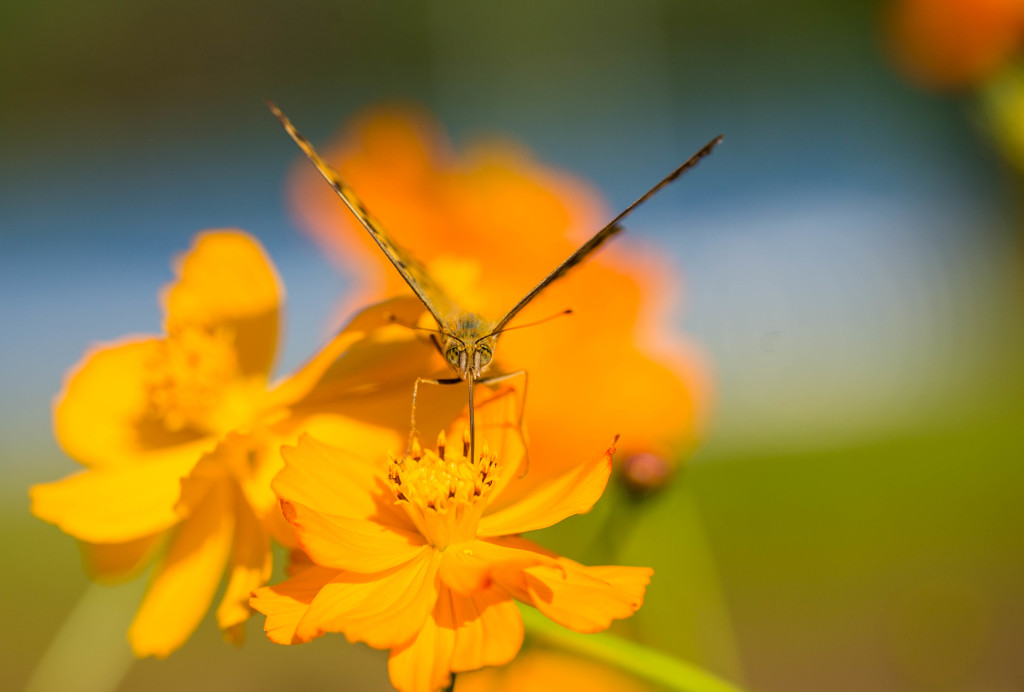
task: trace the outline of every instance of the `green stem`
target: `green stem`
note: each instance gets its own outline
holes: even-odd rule
[[[581,634],[567,629],[549,620],[534,608],[520,605],[520,610],[527,630],[532,636],[570,651],[607,663],[641,678],[679,692],[742,692],[740,688],[714,675],[666,654],[607,633],[595,634]]]
[[[52,690],[72,689],[84,692],[112,692],[118,688],[135,661],[126,638],[126,623],[130,622],[146,583],[143,578],[132,583],[114,587],[95,584],[88,585],[77,603],[68,615],[37,666],[25,688],[25,692],[48,692]]]

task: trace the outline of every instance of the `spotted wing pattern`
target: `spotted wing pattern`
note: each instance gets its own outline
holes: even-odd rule
[[[441,327],[444,326],[460,313],[459,308],[430,275],[424,266],[407,251],[396,243],[335,170],[319,156],[309,141],[297,131],[290,121],[272,101],[268,100],[267,104],[272,112],[280,121],[287,132],[368,232]]]

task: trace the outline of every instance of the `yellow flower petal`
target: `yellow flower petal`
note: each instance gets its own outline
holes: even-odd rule
[[[153,361],[159,357],[160,340],[155,338],[129,337],[116,342],[100,345],[88,351],[80,362],[69,372],[62,392],[56,397],[54,407],[54,433],[58,442],[69,456],[86,465],[99,468],[138,463],[167,454],[175,454],[181,446],[198,456],[200,450],[210,446],[210,441],[194,431],[169,432],[151,416],[147,388],[147,373]]]
[[[86,572],[92,579],[104,582],[132,578],[139,572],[152,556],[159,542],[161,535],[155,534],[130,541],[119,543],[97,543],[79,542]]]
[[[129,630],[129,640],[136,656],[165,657],[183,644],[198,625],[211,602],[230,550],[233,525],[230,486],[225,482],[210,489],[192,514],[180,526],[163,561],[157,571]]]
[[[604,492],[612,467],[611,456],[615,448],[611,448],[602,456],[590,462],[585,463],[539,487],[515,503],[481,519],[478,531],[479,536],[498,536],[515,534],[547,527],[575,514],[588,512]]]
[[[281,499],[305,506],[315,511],[361,519],[374,518],[409,532],[415,528],[402,510],[394,505],[394,499],[387,487],[381,469],[363,460],[359,455],[324,444],[308,435],[302,435],[297,446],[281,449],[287,465],[273,481],[273,489]],[[362,449],[365,443],[375,444],[379,438],[377,431],[367,430],[365,426],[352,425],[353,436],[349,441],[353,449]]]
[[[272,480],[284,465],[280,450],[283,445],[294,441],[294,435],[280,434],[274,429],[262,429],[253,433],[245,442],[245,473],[235,473],[243,494],[243,499],[261,521],[268,522],[270,515],[279,513],[279,502],[271,487]]]
[[[181,518],[175,508],[181,492],[181,480],[190,472],[197,460],[180,449],[179,454],[156,461],[136,465],[84,471],[53,483],[35,485],[29,491],[32,502],[32,512],[41,519],[53,523],[72,536],[91,543],[120,543],[145,537],[173,526]]]
[[[350,641],[363,641],[375,648],[388,648],[409,641],[422,626],[437,600],[438,585],[437,572],[441,556],[431,548],[423,548],[417,557],[405,564],[382,573],[366,575],[343,571],[320,590],[297,627],[295,637],[304,641],[314,638],[327,631],[342,631]]]
[[[244,454],[244,438],[236,435],[230,435],[213,450],[201,457],[181,483],[181,492],[176,507],[180,516],[187,517],[198,511],[210,492],[216,489],[221,491],[225,487],[229,487],[233,480],[230,469],[233,458],[240,454]],[[229,497],[233,504],[235,497]]]
[[[298,541],[302,548],[317,565],[363,573],[380,572],[406,563],[422,554],[426,541],[418,532],[405,530],[377,522],[326,514],[312,510],[299,503],[282,501],[282,510],[286,518],[296,529]]]
[[[240,644],[245,630],[238,626],[245,622],[252,613],[248,603],[252,591],[265,583],[271,575],[272,564],[269,537],[261,522],[246,502],[240,490],[235,487],[235,528],[229,580],[223,597],[216,613],[218,624],[228,637]]]
[[[179,279],[165,290],[166,329],[169,333],[181,325],[212,327],[225,326],[233,333],[242,374],[267,376],[273,364],[279,327],[279,307],[283,291],[275,271],[258,242],[248,234],[235,230],[205,232],[198,236],[191,250],[179,260],[177,268]]]
[[[301,642],[295,638],[295,629],[314,598],[325,585],[338,575],[337,570],[316,566],[308,566],[280,584],[256,589],[249,603],[252,608],[266,616],[264,628],[268,638],[275,643],[288,645]]]

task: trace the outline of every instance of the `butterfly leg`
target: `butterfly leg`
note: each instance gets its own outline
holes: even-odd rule
[[[518,379],[522,379],[522,389],[519,398],[520,400],[516,426],[516,433],[523,445],[524,455],[522,464],[523,468],[520,477],[525,476],[529,469],[529,450],[524,430],[525,407],[529,378],[526,369],[479,380],[477,384],[494,385],[504,382]],[[512,386],[513,391],[517,390],[516,386]]]
[[[405,454],[406,458],[411,451],[413,442],[417,433],[416,426],[416,410],[419,387],[422,384],[428,384],[441,386],[461,383],[463,381],[459,378],[447,378],[433,379],[417,377],[414,384],[411,407],[410,433],[408,437],[407,448]]]

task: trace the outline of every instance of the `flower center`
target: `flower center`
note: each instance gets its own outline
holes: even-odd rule
[[[470,446],[468,432],[464,436],[461,455],[446,449],[446,440],[443,432],[438,436],[437,452],[421,450],[418,440],[414,440],[410,454],[404,459],[389,458],[388,475],[389,483],[398,504],[403,506],[424,537],[437,548],[443,549],[452,544],[475,539],[478,523],[497,475],[497,457],[490,452],[486,441],[481,441],[477,460],[467,458]]]
[[[160,344],[159,355],[150,363],[147,386],[152,411],[168,430],[177,432],[187,427],[207,431],[217,429],[217,413],[224,402],[229,386],[238,376],[238,365],[233,332],[223,327],[210,329],[194,326],[188,326],[172,330]]]

